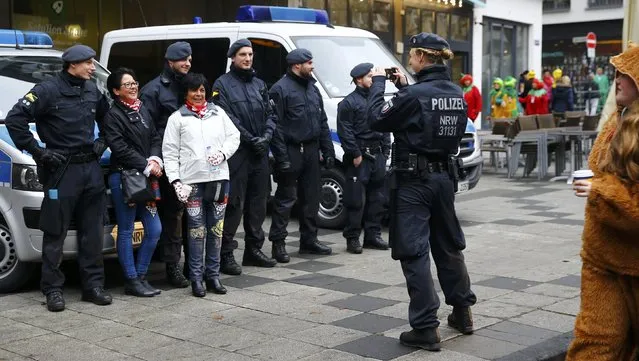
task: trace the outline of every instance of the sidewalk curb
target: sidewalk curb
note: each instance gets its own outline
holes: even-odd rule
[[[573,332],[571,331],[554,337],[543,342],[497,359],[494,361],[564,361],[566,355],[566,351],[573,338]]]

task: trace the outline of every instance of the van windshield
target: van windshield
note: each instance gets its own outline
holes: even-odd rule
[[[384,68],[399,67],[409,78],[409,83],[413,83],[408,72],[386,48],[379,39],[358,37],[291,37],[297,48],[305,48],[311,51],[313,55],[314,74],[327,92],[330,97],[346,97],[355,87],[351,83],[350,72],[355,65],[362,63],[369,62]],[[398,89],[390,82],[386,82],[386,94],[395,93]]]
[[[7,114],[19,99],[32,89],[34,85],[44,80],[55,76],[62,70],[63,62],[60,57],[52,56],[20,56],[9,55],[5,56],[0,56],[0,86],[3,90],[0,100],[0,122],[3,122]],[[93,79],[96,83],[101,92],[106,93],[106,80],[109,74],[100,64],[96,62],[96,70],[93,75]]]

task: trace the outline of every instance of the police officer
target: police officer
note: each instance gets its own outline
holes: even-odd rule
[[[285,57],[289,66],[287,73],[270,89],[270,97],[274,101],[278,120],[271,147],[276,164],[275,179],[278,184],[274,199],[274,206],[269,234],[269,239],[272,243],[273,258],[282,263],[290,262],[285,247],[285,240],[288,234],[287,227],[291,210],[299,194],[300,254],[306,253],[327,255],[332,253],[331,249],[318,241],[315,218],[319,209],[320,179],[320,151],[326,167],[331,169],[335,162],[335,155],[321,95],[312,76],[313,67],[312,54],[308,49],[299,48],[292,51]]]
[[[41,288],[46,298],[48,310],[54,312],[64,310],[65,306],[62,290],[65,278],[59,267],[63,257],[63,246],[72,218],[77,226],[78,263],[80,268],[82,288],[82,300],[105,306],[112,302],[111,296],[104,288],[104,270],[102,254],[105,199],[105,188],[102,170],[98,161],[107,147],[102,139],[94,140],[94,132],[96,121],[100,129],[102,120],[109,108],[109,103],[90,79],[95,70],[94,58],[96,54],[89,46],[76,45],[67,49],[62,55],[63,69],[57,76],[39,83],[20,100],[6,116],[6,126],[13,141],[19,149],[28,151],[35,159],[38,169],[39,179],[44,188],[44,199],[41,206],[40,228],[44,233],[42,243],[42,267]],[[39,138],[46,144],[46,149],[36,140],[29,128],[29,123],[35,121]]]
[[[167,49],[165,55],[165,65],[161,74],[149,82],[141,89],[140,98],[149,112],[161,137],[163,137],[167,122],[169,116],[179,108],[180,103],[180,80],[190,71],[192,58],[192,51],[189,43],[181,41],[171,44]],[[164,174],[159,180],[162,199],[158,204],[158,210],[162,224],[162,231],[159,243],[163,259],[166,264],[166,272],[169,283],[175,287],[185,288],[189,286],[189,282],[179,268],[179,262],[181,257],[183,240],[182,231],[182,218],[184,211],[184,204],[178,200],[173,187]]]
[[[245,236],[245,245],[242,266],[274,267],[278,262],[265,255],[261,250],[265,237],[262,225],[266,216],[267,198],[269,194],[270,171],[268,160],[268,148],[275,126],[275,115],[269,102],[268,91],[265,82],[256,77],[255,71],[252,67],[253,61],[253,51],[251,41],[241,38],[230,46],[227,55],[232,61],[230,71],[216,80],[213,87],[213,100],[225,110],[240,132],[241,141],[240,146],[233,156],[229,159],[230,179],[231,184],[223,231],[220,269],[224,274],[241,275],[241,268],[234,259],[233,250],[237,248],[237,242],[233,239],[243,215]]]
[[[367,100],[372,82],[372,75],[373,63],[362,63],[353,68],[350,75],[357,88],[338,104],[337,125],[337,131],[344,153],[344,163],[346,179],[344,200],[348,215],[348,223],[345,228],[343,234],[347,240],[347,252],[359,254],[363,251],[359,239],[363,223],[364,229],[364,247],[384,250],[388,249],[388,245],[381,237],[381,220],[384,210],[384,182],[386,169],[386,160],[390,152],[390,133],[382,133],[371,130],[367,118]]]
[[[433,255],[446,303],[453,306],[453,312],[448,317],[448,325],[465,334],[473,333],[473,326],[470,308],[477,300],[470,288],[470,281],[461,251],[465,248],[465,239],[456,215],[454,205],[455,185],[459,169],[456,154],[467,123],[466,109],[461,88],[452,82],[445,61],[454,57],[448,43],[437,34],[423,33],[410,38],[410,66],[417,74],[417,83],[409,86],[405,76],[399,71],[394,74],[400,92],[384,104],[385,71],[377,68],[373,74],[373,84],[369,98],[369,120],[373,130],[393,132],[394,138],[391,175],[391,211],[390,242],[393,259],[400,260],[410,296],[409,319],[412,330],[401,334],[400,343],[433,351],[440,349],[437,314],[439,303],[430,271],[429,249]]]

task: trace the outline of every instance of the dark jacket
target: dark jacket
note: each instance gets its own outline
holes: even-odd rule
[[[592,81],[588,81],[583,87],[584,95],[584,100],[595,99],[601,98],[600,97],[599,90],[599,86],[593,79]]]
[[[289,161],[287,150],[287,144],[299,144],[318,141],[324,158],[335,157],[334,149],[321,95],[315,84],[315,79],[305,79],[296,75],[289,70],[281,79],[272,86],[269,93],[274,102],[277,115],[277,123],[271,147],[275,160],[279,162]]]
[[[557,87],[553,89],[552,104],[552,112],[562,113],[574,110],[574,95],[573,88],[570,86],[560,85],[555,86]]]
[[[29,128],[29,123],[35,121],[38,135],[48,148],[54,149],[66,153],[91,152],[93,147],[95,136],[94,132],[96,121],[101,132],[102,130],[102,121],[109,108],[108,100],[100,92],[93,81],[87,81],[73,77],[64,70],[55,77],[35,85],[31,91],[18,101],[7,115],[5,121],[8,130],[11,137],[18,149],[30,151],[39,145]]]
[[[356,87],[356,89],[342,100],[338,105],[337,120],[337,132],[343,149],[345,153],[354,158],[361,156],[361,148],[369,146],[374,143],[381,147],[384,154],[390,154],[390,134],[374,131],[370,127],[367,116],[367,102],[370,91],[360,87]]]
[[[110,166],[112,171],[122,169],[136,169],[143,172],[148,163],[147,159],[152,156],[161,157],[162,139],[157,131],[146,106],[142,104],[139,111],[137,112],[127,107],[118,100],[115,100],[112,107],[106,116],[104,124],[106,141],[111,150]]]
[[[144,103],[150,114],[151,118],[155,123],[155,126],[162,139],[166,126],[168,117],[178,109],[182,102],[179,98],[180,90],[180,86],[178,77],[166,64],[165,67],[160,75],[149,82],[141,89],[140,96],[140,100]]]
[[[213,101],[225,111],[240,132],[241,145],[249,144],[252,137],[264,137],[271,139],[274,131],[277,118],[271,106],[267,87],[264,81],[256,77],[254,70],[244,71],[231,66],[231,70],[217,79],[213,86]]]
[[[384,103],[385,77],[381,76],[374,77],[368,101],[369,120],[372,129],[381,132],[393,132],[398,160],[405,161],[409,153],[425,154],[429,159],[445,161],[449,155],[457,153],[460,142],[464,134],[467,122],[467,108],[461,88],[451,81],[447,67],[443,65],[432,65],[421,70],[417,75],[417,83],[402,87],[391,100]]]

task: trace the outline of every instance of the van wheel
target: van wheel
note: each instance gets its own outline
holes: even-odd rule
[[[0,224],[0,293],[12,292],[20,288],[29,281],[33,274],[37,263],[26,263],[18,260],[16,249],[15,242],[8,227],[4,224]]]
[[[347,215],[344,203],[344,193],[345,177],[342,171],[336,168],[330,169],[322,169],[321,178],[321,186],[320,205],[316,221],[319,228],[339,229],[343,229],[347,219]]]

